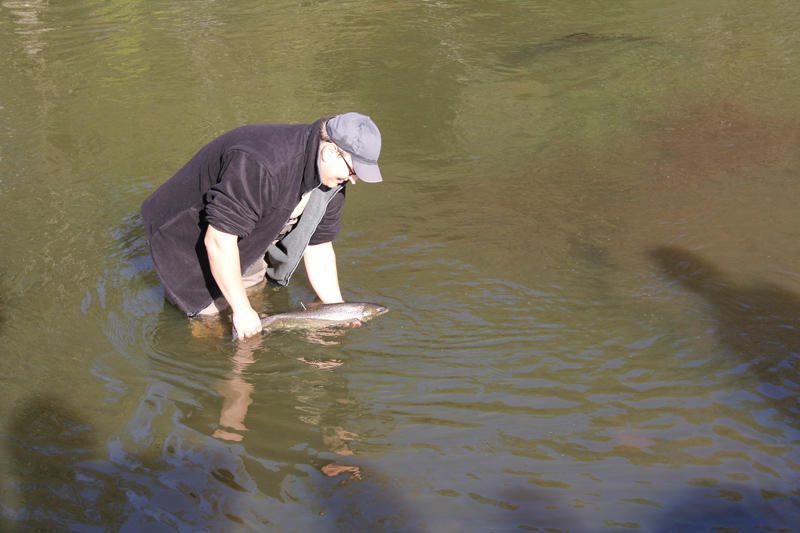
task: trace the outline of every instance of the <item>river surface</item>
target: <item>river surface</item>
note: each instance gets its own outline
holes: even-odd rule
[[[589,531],[790,531],[800,525],[800,4],[794,0],[624,1],[282,1],[0,0],[0,529],[15,531]],[[345,299],[385,303],[392,311],[359,329],[327,334],[275,333],[249,343],[231,343],[229,323],[189,321],[164,300],[137,214],[141,201],[207,141],[235,126],[257,122],[305,123],[351,109],[371,115],[383,130],[382,183],[353,185],[336,251]],[[261,288],[253,297],[264,314],[294,309],[314,298],[302,272],[284,289]]]

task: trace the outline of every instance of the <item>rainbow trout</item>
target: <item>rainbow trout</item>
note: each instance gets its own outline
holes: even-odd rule
[[[262,317],[263,332],[270,332],[280,330],[313,330],[329,328],[358,327],[363,323],[388,312],[388,308],[377,304],[365,302],[346,302],[333,304],[312,304],[302,310],[271,315]],[[232,338],[238,338],[235,330]]]

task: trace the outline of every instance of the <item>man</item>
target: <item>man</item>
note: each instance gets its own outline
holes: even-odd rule
[[[251,306],[245,289],[269,277],[279,284],[286,285],[302,255],[309,281],[320,300],[325,303],[342,302],[332,241],[339,232],[346,183],[383,181],[377,163],[381,145],[380,131],[370,117],[357,113],[345,113],[307,125],[248,125],[228,132],[203,147],[188,163],[144,201],[141,212],[154,263],[168,299],[190,316],[216,314],[227,307],[231,307],[233,324],[240,337],[254,336],[262,330],[259,315]]]

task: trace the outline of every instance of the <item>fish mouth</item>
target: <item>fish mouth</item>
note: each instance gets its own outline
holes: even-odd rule
[[[369,312],[365,314],[365,318],[369,319],[388,313],[389,309],[383,306],[374,306]]]

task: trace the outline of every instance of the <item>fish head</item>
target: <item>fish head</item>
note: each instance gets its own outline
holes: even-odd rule
[[[362,320],[368,320],[373,318],[384,314],[388,312],[388,308],[379,304],[365,303],[363,305],[362,316]]]

